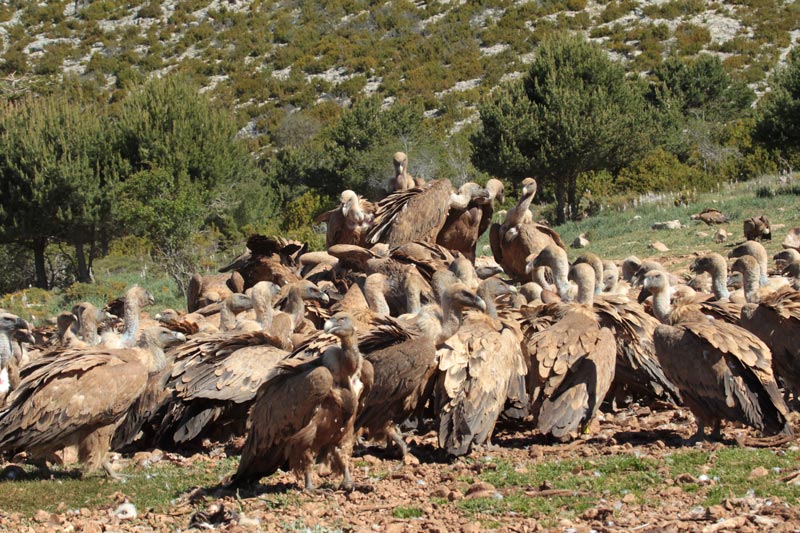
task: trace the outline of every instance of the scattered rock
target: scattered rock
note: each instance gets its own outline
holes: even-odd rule
[[[665,252],[669,251],[669,249],[666,245],[659,241],[653,241],[648,247],[656,250],[660,252]]]
[[[727,239],[729,234],[728,233],[725,229],[721,228],[720,228],[715,232],[714,237],[714,241],[719,244],[720,244],[724,243]]]
[[[656,230],[674,230],[681,229],[682,226],[679,220],[675,219],[676,220],[672,220],[664,222],[656,222],[651,225],[651,229]]]
[[[137,518],[137,510],[135,506],[131,503],[123,503],[118,506],[115,510],[111,512],[112,516],[121,520],[132,520]]]
[[[762,467],[757,467],[753,469],[752,469],[749,476],[749,479],[755,479],[763,477],[768,475],[770,473],[769,472],[766,468]]]
[[[582,233],[577,237],[576,237],[572,244],[572,248],[584,248],[588,246],[590,242],[586,237],[586,233]]]

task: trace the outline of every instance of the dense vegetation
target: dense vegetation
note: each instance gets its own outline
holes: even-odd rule
[[[8,274],[0,281],[0,293],[34,284],[42,288],[91,281],[93,261],[109,253],[153,256],[181,288],[188,272],[206,266],[208,257],[254,231],[279,232],[320,243],[309,222],[347,187],[372,196],[390,173],[390,154],[399,149],[409,152],[412,172],[429,178],[448,177],[456,184],[495,175],[513,184],[529,174],[538,177],[547,214],[556,222],[579,218],[647,191],[701,190],[791,167],[800,162],[800,126],[796,119],[800,96],[800,54],[788,51],[800,22],[800,10],[791,2],[753,0],[724,4],[672,0],[668,3],[587,1],[426,3],[323,2],[234,2],[137,0],[51,1],[36,3],[13,1],[0,8],[0,26],[5,31],[0,62],[4,100],[0,113],[0,262]],[[705,20],[735,21],[740,33],[723,40]]]

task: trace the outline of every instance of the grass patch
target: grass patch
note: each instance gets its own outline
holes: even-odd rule
[[[122,482],[107,478],[104,474],[94,474],[79,478],[69,477],[70,470],[53,469],[55,480],[28,480],[3,483],[0,493],[0,506],[3,510],[31,516],[39,509],[54,513],[57,509],[103,508],[115,505],[113,495],[118,492],[124,493],[141,514],[150,509],[159,513],[167,512],[173,500],[193,487],[200,486],[204,487],[216,485],[235,469],[239,458],[229,458],[215,462],[197,461],[188,466],[180,466],[164,462],[142,472],[124,471],[130,478]]]
[[[392,515],[396,518],[405,519],[420,518],[423,514],[422,509],[414,507],[397,507],[392,511]]]

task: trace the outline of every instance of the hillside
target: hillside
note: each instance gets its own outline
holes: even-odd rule
[[[6,77],[5,89],[8,94],[33,86],[44,87],[65,75],[90,90],[117,98],[131,84],[175,70],[188,73],[214,97],[237,108],[243,135],[256,139],[254,148],[274,145],[277,125],[291,112],[301,107],[323,125],[336,113],[331,105],[342,105],[357,95],[379,94],[387,106],[396,100],[421,99],[428,119],[435,119],[448,129],[474,119],[477,99],[504,81],[522,76],[539,41],[551,31],[580,31],[601,45],[630,71],[645,75],[668,54],[691,56],[701,51],[718,54],[731,72],[758,92],[763,91],[768,73],[785,58],[800,36],[800,8],[795,2],[776,0],[740,0],[736,2],[703,2],[699,0],[635,1],[552,0],[420,1],[369,2],[361,0],[322,2],[239,0],[49,0],[45,2],[11,1],[0,7],[0,32],[3,42],[0,73]]]

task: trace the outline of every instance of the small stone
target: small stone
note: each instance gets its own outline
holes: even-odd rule
[[[476,522],[472,522],[465,524],[461,527],[461,533],[480,533],[483,529],[480,523]]]
[[[660,252],[665,252],[669,251],[669,249],[665,244],[660,241],[653,241],[648,247],[656,250]]]
[[[431,492],[431,496],[435,498],[447,498],[450,491],[447,487],[441,486],[436,488]]]
[[[631,493],[627,493],[622,499],[623,502],[627,504],[635,503],[636,501],[636,496]]]
[[[720,505],[713,505],[708,508],[706,512],[706,517],[711,520],[717,521],[724,517],[726,513],[726,511],[724,507]]]
[[[576,237],[572,244],[572,248],[584,248],[588,246],[590,242],[586,237],[586,233],[582,233],[577,237]]]
[[[42,510],[38,510],[34,515],[33,519],[37,522],[44,523],[44,522],[48,522],[50,518],[50,514],[46,511]]]
[[[752,470],[751,471],[749,475],[749,479],[755,479],[763,477],[768,475],[768,473],[769,473],[767,469],[763,467],[757,467]]]
[[[462,493],[458,490],[453,490],[448,493],[447,497],[448,501],[452,502],[461,500],[464,497]]]

